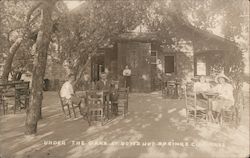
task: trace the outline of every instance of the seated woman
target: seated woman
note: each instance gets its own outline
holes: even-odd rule
[[[226,76],[222,74],[220,75],[218,75],[215,79],[216,82],[218,83],[212,90],[218,93],[219,94],[217,98],[212,102],[212,110],[218,113],[221,112],[222,109],[228,109],[233,106],[234,102],[233,90],[233,86],[232,85],[227,82],[229,82],[229,78]]]

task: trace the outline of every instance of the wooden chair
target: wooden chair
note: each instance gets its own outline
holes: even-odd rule
[[[119,87],[120,82],[118,81],[113,80],[111,83],[111,89],[115,89]]]
[[[163,80],[161,83],[161,87],[162,95],[163,98],[167,98],[167,82]]]
[[[244,96],[242,92],[243,91],[238,91],[234,96],[235,101],[233,106],[228,109],[222,109],[220,113],[220,123],[223,127],[224,124],[232,125],[236,127],[240,124],[241,119],[241,115],[244,108]]]
[[[76,111],[77,108],[79,111],[80,114],[81,112],[81,102],[83,101],[77,101],[80,102],[76,104],[74,100],[74,98],[72,98],[71,106],[74,114],[74,117],[77,118]],[[79,100],[78,96],[76,99]]]
[[[70,119],[71,117],[70,104],[71,103],[69,103],[64,100],[63,99],[60,94],[60,91],[58,91],[58,94],[60,101],[63,112],[66,118],[67,116],[67,114],[65,110],[65,107],[67,107],[68,112]]]
[[[190,83],[185,86],[185,103],[186,111],[187,121],[188,123],[191,119],[195,121],[195,122],[203,120],[206,120],[206,115],[207,111],[206,108],[203,108],[197,105],[197,97],[195,91],[193,89],[193,85],[194,84]]]
[[[234,106],[233,106],[228,109],[221,109],[221,112],[219,113],[220,125],[222,126],[226,124],[227,124],[231,125],[236,126],[237,117],[236,112],[237,112],[237,108]]]
[[[30,93],[29,86],[29,82],[22,82],[24,83],[15,84],[15,102],[14,113],[15,113],[17,108],[20,108],[20,110],[23,109],[27,109],[25,108],[29,105]]]
[[[88,91],[86,94],[86,105],[88,110],[87,111],[87,117],[89,125],[90,127],[92,122],[93,121],[100,121],[101,123],[101,125],[103,125],[104,119],[104,105],[103,96],[99,93],[96,91]]]
[[[3,92],[0,88],[0,108],[2,112],[3,110],[3,115],[5,115],[6,114],[8,109],[6,108],[9,107],[5,105],[7,105],[5,101],[4,94],[3,96]]]
[[[5,116],[8,113],[9,109],[9,105],[11,105],[12,103],[14,112],[15,115],[17,103],[16,105],[15,101],[15,89],[13,87],[7,86],[3,89],[3,90],[1,98],[2,98],[1,101],[2,99],[3,112]]]
[[[244,93],[241,89],[237,91],[236,90],[235,98],[235,102],[234,106],[236,107],[236,125],[237,127],[240,123],[242,118],[242,113],[245,108],[245,104],[246,106],[245,102]]]
[[[127,88],[119,88],[117,92],[117,97],[118,97],[117,101],[118,115],[122,115],[125,116],[128,112],[128,97],[129,89]]]
[[[171,81],[167,81],[167,96],[171,98],[175,97],[176,91],[176,85],[174,80],[169,80]]]
[[[3,86],[0,86],[0,109],[4,116],[6,111],[5,108],[5,102],[3,94],[4,90]]]

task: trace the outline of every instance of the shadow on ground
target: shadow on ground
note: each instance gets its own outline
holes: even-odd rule
[[[248,107],[244,110],[244,115],[241,126],[236,129],[228,127],[221,127],[215,124],[202,124],[186,123],[184,100],[162,99],[160,93],[144,94],[131,94],[129,98],[129,113],[125,118],[120,117],[103,126],[97,125],[89,127],[87,122],[80,117],[76,119],[65,119],[60,106],[58,97],[56,92],[46,92],[43,104],[43,118],[39,123],[38,128],[38,132],[36,136],[24,136],[24,130],[25,114],[21,112],[15,115],[11,114],[5,116],[1,116],[1,153],[3,158],[34,158],[79,158],[83,157],[94,158],[104,157],[119,158],[132,158],[136,157],[141,158],[192,157],[246,157],[249,153],[249,111]],[[58,145],[45,144],[51,141],[61,142],[64,144]],[[81,141],[81,145],[77,144]]]

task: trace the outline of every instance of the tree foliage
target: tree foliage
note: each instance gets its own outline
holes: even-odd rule
[[[60,44],[60,52],[59,57],[62,61],[66,60],[70,63],[72,63],[71,68],[74,70],[72,71],[81,72],[86,68],[86,63],[88,63],[92,55],[96,53],[97,49],[98,48],[110,45],[112,45],[113,39],[119,34],[125,32],[141,23],[147,7],[150,3],[150,1],[144,1],[144,3],[140,3],[140,1],[134,0],[132,1],[89,1],[84,3],[81,9],[85,11],[74,10],[69,14],[62,18],[60,20],[58,24],[59,28],[58,41]]]
[[[21,72],[20,67],[23,69],[30,69],[31,63],[32,65],[32,60],[25,60],[33,58],[31,53],[30,55],[30,48],[33,44],[35,40],[33,36],[34,32],[37,27],[37,17],[39,16],[40,12],[34,10],[34,14],[31,14],[30,10],[32,10],[31,3],[24,2],[22,1],[18,2],[12,1],[2,1],[3,13],[1,17],[2,23],[2,38],[1,49],[2,47],[1,53],[5,60],[5,65],[2,77],[3,77],[3,80],[7,80],[10,72],[13,74],[18,71]],[[26,11],[22,11],[25,9]],[[15,55],[18,54],[18,56]]]
[[[176,0],[168,0],[140,1],[136,0],[126,1],[117,1],[113,0],[107,1],[99,1],[86,1],[79,7],[70,12],[66,8],[65,4],[59,0],[53,17],[55,33],[51,40],[58,45],[56,48],[51,49],[53,53],[48,54],[54,59],[59,62],[68,61],[71,65],[72,70],[77,72],[88,59],[89,54],[95,52],[96,48],[111,44],[114,37],[120,33],[125,32],[140,24],[147,25],[150,31],[166,32],[157,34],[164,41],[162,43],[173,44],[176,37],[173,33],[180,24],[180,18],[187,20],[197,27],[204,30],[210,30],[222,22],[222,33],[227,39],[234,40],[239,37],[246,39],[246,33],[247,27],[245,15],[249,12],[246,3],[241,3],[232,0],[232,4],[225,0],[216,1],[214,0],[188,0],[184,1]],[[14,35],[19,35],[24,30],[19,27],[25,25],[25,16],[27,12],[23,12],[22,8],[28,8],[24,10],[29,10],[33,2],[19,1],[4,1],[4,14],[1,14],[4,20],[4,32],[5,39],[11,30],[20,31]],[[6,55],[12,43],[5,40],[1,44],[6,43],[10,43],[1,48],[6,50],[3,51]],[[30,45],[24,44],[28,47],[22,47],[21,52],[30,52]],[[29,30],[36,30],[40,22],[32,24]],[[16,68],[18,65],[25,66],[20,60],[13,60],[16,62],[20,61],[22,63],[13,63]],[[31,59],[33,54],[25,53],[22,55],[19,56],[27,55]],[[30,67],[31,64],[29,63],[26,67]],[[33,39],[37,35],[33,34]],[[37,14],[40,14],[38,9]],[[37,15],[34,13],[33,17]],[[32,34],[29,36],[32,38]]]

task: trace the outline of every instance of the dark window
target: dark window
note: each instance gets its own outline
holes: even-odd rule
[[[174,73],[175,71],[175,69],[174,56],[165,56],[165,73]]]

